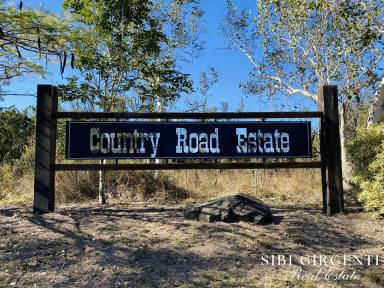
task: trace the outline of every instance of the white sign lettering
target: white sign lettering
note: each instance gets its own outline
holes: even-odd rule
[[[199,133],[201,134],[194,133],[190,133],[188,136],[188,131],[184,128],[176,128],[177,141],[176,152],[177,154],[185,153],[220,153],[219,140],[219,129],[217,128],[214,129],[214,132],[209,135],[209,137],[207,133]]]
[[[154,158],[156,157],[158,144],[159,143],[160,133],[146,133],[138,132],[136,128],[133,133],[100,133],[100,128],[94,127],[90,129],[90,151],[93,153],[99,153],[106,154],[110,153],[117,154],[125,153],[130,154],[136,153],[138,154],[142,154],[146,153],[146,146],[150,145],[151,149],[151,157]]]
[[[120,158],[121,154],[137,154],[138,157],[145,156],[156,159],[160,146],[162,150],[159,157],[174,150],[179,157],[190,156],[190,154],[207,154],[219,156],[220,152],[226,150],[230,149],[236,153],[235,155],[255,154],[262,155],[280,155],[289,154],[291,149],[290,144],[290,135],[286,132],[279,131],[279,129],[262,130],[257,127],[254,131],[249,131],[251,128],[237,127],[233,130],[234,138],[226,138],[219,142],[219,128],[213,126],[208,132],[194,131],[191,127],[185,128],[176,126],[174,132],[176,134],[175,143],[166,142],[159,146],[160,136],[161,132],[138,131],[143,129],[135,129],[129,133],[117,132],[109,133],[102,131],[102,127],[92,127],[89,131],[89,151],[93,154],[98,154],[102,156],[109,154],[120,154],[115,156]],[[224,146],[222,151],[220,147],[220,142]],[[169,134],[165,134],[164,137],[169,138]],[[227,137],[231,136],[223,132]],[[162,141],[169,141],[168,138]],[[230,148],[227,146],[232,143]],[[223,142],[223,140],[232,142]]]
[[[247,128],[236,128],[237,142],[237,152],[241,154],[246,153],[255,153],[259,152],[261,154],[265,153],[266,154],[275,153],[275,151],[278,153],[288,153],[290,149],[289,134],[284,132],[280,132],[276,129],[274,133],[262,133],[260,129],[256,132],[249,132],[248,134]]]

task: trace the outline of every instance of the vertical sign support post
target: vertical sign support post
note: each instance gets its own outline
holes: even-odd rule
[[[53,212],[55,208],[55,172],[53,167],[55,163],[56,151],[56,134],[57,122],[54,114],[57,112],[58,100],[58,88],[51,85],[37,85],[36,128],[35,168],[34,189],[33,209],[34,213],[40,213]]]
[[[325,158],[326,160],[325,151],[325,146],[324,141],[325,143],[324,134],[324,115],[320,118],[319,123],[320,133],[319,137],[320,145],[321,168],[321,178],[323,209],[323,213],[327,213],[327,174],[326,163]]]
[[[323,208],[325,213],[332,214],[342,212],[344,211],[343,191],[342,180],[341,148],[340,139],[339,123],[338,100],[338,93],[337,86],[327,85],[320,87],[318,95],[319,107],[323,112],[323,116],[321,126],[321,139],[322,177],[323,195],[325,202]]]

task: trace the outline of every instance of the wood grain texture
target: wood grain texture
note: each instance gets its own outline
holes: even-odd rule
[[[322,124],[322,151],[321,153],[323,165],[322,178],[326,186],[324,190],[326,201],[324,208],[328,214],[332,214],[342,212],[344,211],[343,188],[342,181],[341,147],[340,140],[338,101],[338,95],[337,86],[330,85],[328,86],[322,86],[319,90],[319,105],[322,109],[324,113]]]
[[[55,207],[55,199],[54,195],[55,185],[55,171],[51,168],[55,162],[56,150],[56,136],[57,122],[53,115],[57,109],[57,87],[49,85],[38,85],[37,90],[36,129],[35,167],[34,190],[33,211],[36,213],[40,213],[53,212]]]

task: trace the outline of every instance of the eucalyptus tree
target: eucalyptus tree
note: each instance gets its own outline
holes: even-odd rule
[[[228,0],[228,7],[223,26],[223,31],[231,46],[241,51],[252,65],[253,69],[248,79],[241,84],[246,91],[252,94],[273,98],[283,95],[296,95],[309,99],[319,105],[317,90],[320,85],[336,84],[339,88],[341,107],[341,122],[346,124],[341,130],[343,149],[346,145],[346,127],[351,124],[350,118],[346,117],[346,112],[350,110],[363,100],[370,100],[378,86],[383,74],[381,69],[383,55],[384,11],[382,2],[373,0],[355,1],[323,0],[311,1],[287,0],[282,1],[272,0],[256,1],[256,15],[252,16],[247,10],[238,11],[232,1]],[[343,150],[343,163],[347,163],[345,149]],[[349,170],[345,165],[344,170]]]
[[[383,121],[384,121],[384,77],[381,82],[380,86],[377,91],[376,89],[375,95],[373,101],[369,110],[368,116],[367,127],[373,125],[375,125]]]
[[[25,75],[35,74],[44,77],[46,74],[46,67],[50,59],[54,56],[56,60],[60,60],[60,68],[63,73],[64,67],[64,58],[66,58],[67,36],[69,27],[65,21],[55,14],[39,10],[23,9],[22,0],[19,5],[15,6],[0,0],[0,82],[2,85],[9,84],[12,79]]]
[[[70,77],[67,84],[60,86],[60,99],[76,104],[81,109],[96,111],[119,111],[142,110],[153,111],[157,104],[165,105],[175,100],[183,93],[189,93],[193,91],[193,86],[189,76],[177,70],[176,61],[181,58],[191,58],[201,48],[198,39],[198,20],[203,15],[196,0],[173,0],[169,1],[145,0],[116,0],[112,1],[92,0],[65,0],[64,7],[72,19],[73,26],[72,41],[72,48],[76,56],[73,60],[74,67],[80,71],[80,75]],[[105,196],[103,182],[103,174],[100,170],[99,193],[100,203],[105,203]]]

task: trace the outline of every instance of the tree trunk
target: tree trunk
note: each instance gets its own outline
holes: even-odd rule
[[[106,200],[105,185],[105,170],[99,170],[99,204],[101,205],[106,204]],[[101,160],[100,159],[100,164],[104,164],[106,163],[105,159]]]
[[[380,85],[379,89],[377,90],[375,94],[373,103],[371,105],[367,121],[367,127],[377,124],[382,120],[383,120],[384,108],[384,78],[383,78]]]

